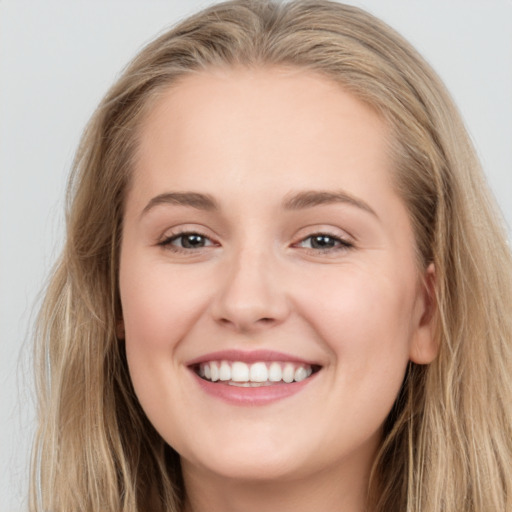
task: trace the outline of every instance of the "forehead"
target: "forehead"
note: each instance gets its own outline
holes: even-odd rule
[[[222,171],[236,173],[236,169],[242,167],[240,159],[245,158],[243,167],[251,166],[262,180],[265,168],[290,169],[309,168],[313,176],[323,166],[329,166],[336,161],[345,167],[361,165],[371,168],[370,161],[379,166],[372,171],[380,173],[389,167],[388,148],[389,131],[385,123],[372,108],[345,91],[340,84],[310,71],[293,68],[221,68],[189,74],[159,94],[153,103],[140,127],[137,172],[147,174],[148,166],[178,170],[184,166],[202,174],[206,180],[218,173],[217,163],[222,166]]]
[[[182,128],[198,120],[206,128],[211,120],[218,125],[223,121],[230,123],[241,114],[247,114],[245,120],[254,125],[258,123],[280,120],[277,124],[267,125],[267,130],[289,129],[288,123],[302,117],[310,123],[312,129],[317,128],[331,117],[345,118],[347,115],[356,116],[367,124],[381,129],[385,123],[374,108],[360,100],[346,90],[342,84],[317,72],[295,67],[251,67],[228,67],[216,68],[195,72],[189,72],[158,92],[146,109],[146,114],[141,124],[142,131],[149,129],[162,121],[167,123],[172,116],[175,123],[180,123]],[[317,118],[318,123],[312,124],[310,115]]]

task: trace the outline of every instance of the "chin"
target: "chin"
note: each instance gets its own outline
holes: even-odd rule
[[[242,449],[237,450],[236,446],[225,444],[220,453],[217,449],[210,457],[206,458],[202,452],[201,457],[186,458],[182,456],[182,465],[190,467],[202,467],[204,471],[224,479],[243,481],[263,482],[268,481],[289,480],[300,478],[305,473],[304,468],[311,468],[310,464],[298,457],[296,451],[283,453],[282,446],[269,451],[255,445],[251,450],[247,445]]]

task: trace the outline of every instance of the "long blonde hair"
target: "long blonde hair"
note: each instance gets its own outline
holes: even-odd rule
[[[427,367],[410,364],[400,393],[386,423],[382,446],[374,465],[369,493],[369,509],[373,512],[473,512],[512,511],[512,261],[505,230],[460,117],[439,78],[409,44],[385,24],[360,9],[322,0],[276,3],[254,0],[235,0],[210,7],[153,41],[136,57],[102,101],[86,129],[76,157],[68,191],[67,236],[63,253],[55,268],[39,318],[36,339],[37,388],[39,396],[39,423],[33,456],[31,510],[59,512],[180,511],[184,493],[178,454],[156,433],[139,406],[129,378],[122,342],[116,338],[116,322],[121,318],[118,285],[119,240],[122,235],[123,204],[137,147],[138,127],[157,95],[186,74],[218,66],[295,66],[324,75],[371,106],[385,119],[391,132],[396,171],[395,184],[407,207],[414,227],[420,265],[435,264],[439,357]]]

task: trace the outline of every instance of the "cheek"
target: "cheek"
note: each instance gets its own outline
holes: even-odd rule
[[[172,266],[156,262],[147,262],[143,265],[126,257],[125,268],[130,270],[125,272],[121,266],[120,278],[121,300],[127,341],[133,345],[137,345],[144,349],[148,349],[169,351],[177,345],[193,324],[201,313],[205,302],[205,287],[198,286],[197,280],[191,280],[186,270],[176,271]]]
[[[193,320],[194,310],[194,296],[183,283],[176,279],[179,273],[171,273],[156,262],[146,261],[138,256],[136,250],[130,253],[126,251],[121,261],[120,278],[120,293],[125,331],[125,344],[129,371],[136,393],[148,416],[154,411],[162,410],[167,401],[159,390],[174,389],[175,375],[180,371],[173,355]]]
[[[151,349],[156,350],[168,348],[169,334],[176,331],[170,328],[176,322],[170,313],[174,310],[173,297],[168,294],[163,286],[154,286],[151,276],[148,272],[142,281],[132,274],[121,279],[121,299],[127,344],[131,346],[137,346],[143,349]]]
[[[183,394],[179,377],[183,371],[175,354],[182,341],[195,323],[201,304],[196,287],[192,286],[185,272],[177,272],[169,265],[137,258],[137,252],[133,251],[130,256],[126,255],[121,261],[120,280],[120,292],[125,330],[125,345],[130,376],[137,396],[150,421],[157,427],[164,427],[174,435],[175,419],[186,405],[179,399]]]
[[[378,381],[401,381],[403,370],[408,361],[409,345],[412,336],[411,321],[414,299],[413,280],[389,279],[389,273],[382,272],[369,272],[361,268],[355,268],[345,272],[333,272],[329,279],[325,279],[330,285],[322,294],[321,300],[304,297],[301,309],[317,333],[317,337],[326,344],[337,364],[343,368],[342,375],[344,379],[352,379],[363,384],[362,375],[373,375],[365,384],[379,386]]]

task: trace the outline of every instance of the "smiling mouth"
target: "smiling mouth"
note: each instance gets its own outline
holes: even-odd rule
[[[278,384],[290,384],[296,382],[301,382],[320,370],[320,366],[300,363],[272,361],[273,362],[259,362],[247,363],[240,361],[231,361],[221,360],[219,361],[210,361],[197,364],[192,367],[195,373],[202,379],[209,382],[240,387],[257,387],[270,386]]]

